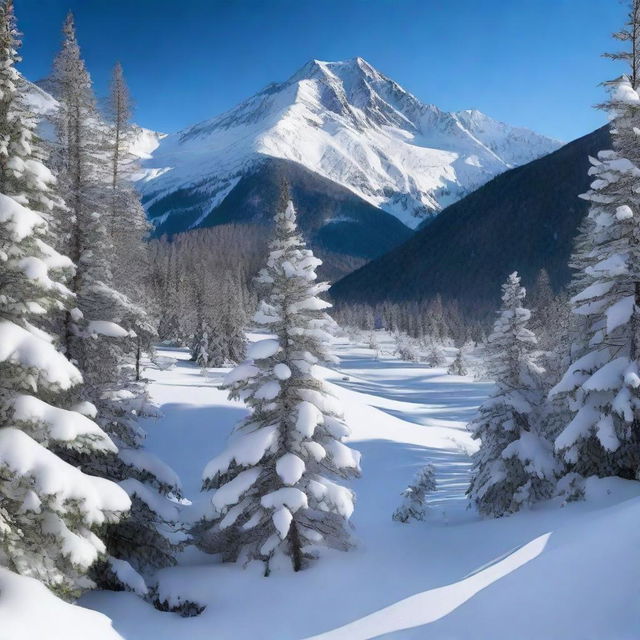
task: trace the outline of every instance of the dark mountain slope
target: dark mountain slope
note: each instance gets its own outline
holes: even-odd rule
[[[499,300],[500,285],[512,270],[519,270],[525,285],[531,285],[540,269],[546,268],[556,290],[566,285],[570,278],[568,262],[577,228],[587,211],[587,203],[577,196],[588,189],[588,156],[610,145],[608,127],[603,127],[542,158],[502,174],[463,199],[447,208],[433,221],[400,246],[342,279],[331,288],[331,295],[336,302],[412,301],[430,298],[439,293],[445,298],[458,300],[463,309],[477,316],[482,316],[494,310]]]
[[[148,209],[150,218],[157,221],[179,204],[183,209],[189,204],[189,212],[184,211],[180,216],[168,215],[162,223],[156,223],[154,235],[171,235],[183,231],[198,220],[197,228],[203,228],[232,223],[270,225],[274,217],[281,182],[284,178],[289,184],[293,200],[298,211],[300,226],[308,242],[326,262],[322,275],[335,280],[372,259],[384,254],[409,238],[413,232],[393,216],[375,207],[347,189],[291,161],[265,157],[263,162],[243,176],[219,205],[207,212],[207,206],[212,194],[204,187],[201,192],[193,185],[187,193],[173,192],[153,203]]]

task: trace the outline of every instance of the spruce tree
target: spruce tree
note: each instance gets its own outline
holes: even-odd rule
[[[474,439],[480,440],[478,451],[473,455],[472,480],[467,493],[476,505],[481,514],[497,517],[518,511],[521,507],[550,496],[554,485],[556,466],[552,445],[542,432],[540,414],[543,397],[540,379],[542,371],[534,362],[535,336],[527,327],[531,313],[523,305],[525,293],[517,273],[512,273],[502,287],[502,306],[487,345],[487,367],[489,375],[495,382],[495,391],[481,406],[476,417],[469,426]]]
[[[640,468],[640,429],[638,425],[639,388],[638,365],[639,352],[638,321],[640,298],[640,279],[638,242],[640,235],[635,213],[640,203],[636,190],[640,182],[640,167],[622,155],[623,138],[637,138],[636,130],[640,123],[640,99],[626,78],[612,88],[613,131],[614,150],[600,152],[597,159],[593,159],[590,173],[594,178],[590,191],[584,196],[592,202],[579,251],[584,253],[575,257],[574,262],[584,267],[580,276],[581,290],[571,298],[573,313],[580,318],[581,348],[574,350],[574,359],[561,381],[551,391],[551,397],[563,396],[572,418],[556,438],[556,447],[572,470],[582,475],[615,475],[635,479]]]
[[[240,280],[237,274],[227,273],[224,278],[221,289],[220,309],[222,314],[220,332],[224,345],[224,353],[227,363],[238,364],[245,359],[246,343],[246,336],[245,332],[246,318]]]
[[[464,362],[463,346],[461,345],[458,349],[455,358],[447,370],[450,375],[467,376],[468,372],[465,361]]]
[[[139,300],[145,288],[145,280],[150,274],[150,259],[145,239],[151,227],[134,186],[134,180],[139,168],[138,157],[130,151],[137,132],[131,121],[133,109],[130,94],[124,76],[122,67],[118,62],[114,67],[107,106],[106,149],[108,154],[109,205],[107,215],[107,227],[113,247],[112,268],[115,281],[119,283],[119,289],[128,296]]]
[[[232,371],[226,381],[231,397],[243,399],[251,411],[250,416],[237,426],[226,450],[214,458],[203,471],[203,489],[215,489],[211,501],[212,510],[197,529],[199,546],[209,552],[222,552],[226,559],[257,559],[265,561],[267,574],[275,558],[288,556],[295,571],[301,569],[316,547],[323,544],[341,548],[348,547],[347,521],[353,510],[353,493],[335,482],[333,478],[348,478],[359,474],[359,454],[341,442],[350,433],[343,420],[338,403],[315,371],[316,364],[331,358],[329,347],[334,324],[324,311],[331,305],[318,298],[329,286],[325,283],[316,283],[316,269],[321,263],[306,247],[298,232],[293,204],[289,201],[276,216],[276,228],[267,263],[257,279],[267,291],[253,322],[275,336],[249,345],[247,361]]]
[[[404,499],[402,505],[395,510],[392,516],[392,519],[406,524],[410,519],[420,520],[424,520],[427,512],[427,507],[426,500],[427,494],[434,492],[436,488],[435,469],[430,463],[416,473],[411,483],[402,493]]]
[[[133,505],[128,518],[106,529],[107,555],[104,562],[94,567],[96,579],[102,587],[129,588],[140,593],[147,591],[141,576],[172,563],[175,549],[173,528],[178,519],[178,508],[171,498],[180,494],[179,482],[174,472],[142,448],[145,435],[137,422],[140,416],[153,414],[144,385],[136,383],[133,359],[140,347],[138,331],[144,331],[145,313],[124,294],[115,288],[112,267],[114,248],[109,222],[114,206],[114,186],[108,160],[107,127],[97,111],[90,77],[84,64],[76,38],[73,18],[70,13],[64,24],[62,48],[55,61],[53,83],[60,106],[55,116],[57,163],[62,189],[69,208],[68,246],[78,265],[71,284],[78,308],[68,314],[65,341],[67,352],[78,365],[84,379],[78,398],[94,407],[96,419],[117,445],[119,451],[96,455],[80,454],[69,456],[68,460],[85,471],[119,482],[131,497]]]
[[[556,447],[571,472],[587,477],[616,475],[625,478],[640,477],[640,308],[640,151],[640,98],[638,94],[638,64],[640,52],[637,48],[640,16],[639,3],[633,0],[626,29],[613,36],[630,44],[630,51],[611,56],[629,61],[629,75],[608,83],[610,98],[604,106],[610,114],[613,149],[600,152],[589,172],[593,179],[590,191],[582,197],[590,201],[590,209],[582,230],[571,265],[577,269],[572,288],[572,310],[577,319],[582,338],[573,352],[573,360],[562,379],[551,391],[551,398],[563,400],[569,419],[555,441]]]
[[[45,317],[69,306],[74,298],[63,282],[74,271],[74,264],[52,247],[51,212],[61,204],[53,191],[55,179],[42,162],[33,130],[34,116],[28,113],[20,92],[21,80],[15,68],[18,43],[12,1],[0,4],[0,435],[0,564],[18,573],[37,578],[61,596],[72,599],[94,584],[86,574],[91,566],[106,550],[98,535],[106,524],[116,522],[131,506],[126,493],[114,483],[84,474],[64,461],[57,452],[91,455],[113,454],[117,449],[112,441],[96,423],[68,406],[70,394],[82,381],[81,373],[55,347],[54,338],[45,331]]]

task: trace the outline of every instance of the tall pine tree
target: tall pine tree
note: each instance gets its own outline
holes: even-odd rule
[[[482,515],[497,517],[518,511],[521,507],[550,496],[554,485],[556,466],[552,446],[541,431],[541,418],[540,411],[543,399],[540,376],[542,371],[534,362],[533,354],[537,343],[535,336],[527,327],[531,314],[523,305],[525,293],[517,273],[512,273],[502,288],[502,306],[487,345],[488,373],[495,382],[495,391],[481,406],[475,419],[470,425],[473,437],[480,440],[479,450],[473,456],[472,478],[468,493]]]
[[[613,149],[600,152],[589,172],[593,179],[590,191],[582,197],[590,201],[589,214],[582,229],[571,264],[578,269],[573,286],[572,311],[580,320],[581,340],[573,352],[574,357],[563,378],[551,392],[552,399],[563,399],[569,418],[556,439],[556,448],[571,471],[585,477],[615,475],[625,478],[640,478],[640,374],[638,364],[640,353],[640,99],[637,92],[640,49],[638,43],[640,4],[635,0],[631,4],[627,26],[614,37],[630,44],[629,51],[610,55],[629,61],[629,75],[608,83],[610,98],[604,106],[610,114]]]
[[[276,337],[253,343],[248,350],[249,360],[232,371],[227,379],[231,397],[244,399],[252,414],[237,427],[226,450],[211,461],[204,470],[204,489],[215,489],[211,501],[212,511],[200,526],[198,544],[207,551],[222,552],[227,559],[260,559],[266,563],[266,573],[276,557],[289,557],[295,571],[302,568],[317,546],[323,544],[344,548],[348,546],[347,521],[353,511],[353,493],[332,478],[349,478],[359,473],[359,454],[341,442],[350,433],[343,420],[338,403],[315,372],[315,365],[330,358],[329,347],[334,323],[324,312],[329,305],[318,297],[329,285],[315,282],[319,261],[305,245],[297,229],[293,204],[289,202],[277,213],[275,234],[266,266],[259,275],[259,281],[267,290],[253,321]]]
[[[115,523],[129,508],[130,502],[125,492],[112,482],[84,474],[64,461],[57,452],[90,456],[113,454],[117,449],[112,441],[96,423],[68,406],[70,392],[83,381],[80,372],[55,347],[52,337],[44,331],[44,317],[67,307],[74,298],[63,282],[75,270],[72,261],[53,250],[50,220],[52,211],[61,204],[52,190],[55,181],[50,171],[42,164],[33,132],[33,115],[27,112],[20,93],[21,79],[15,69],[18,42],[11,0],[0,4],[0,564],[20,574],[36,577],[62,596],[71,599],[93,584],[86,572],[106,552],[98,535],[106,524]]]
[[[102,587],[126,587],[139,592],[147,592],[142,578],[156,569],[173,563],[176,538],[174,527],[178,520],[178,508],[172,498],[180,496],[180,485],[175,473],[159,460],[142,449],[145,434],[138,424],[138,417],[155,412],[147,400],[145,387],[134,381],[133,356],[140,353],[137,332],[146,315],[115,287],[112,269],[116,232],[129,204],[139,205],[119,179],[117,159],[110,162],[109,128],[97,111],[90,77],[81,56],[72,17],[69,13],[63,28],[63,46],[55,61],[53,83],[60,106],[55,116],[57,165],[63,192],[69,208],[67,231],[69,249],[79,265],[70,285],[76,296],[77,308],[68,315],[65,340],[68,353],[78,365],[84,378],[80,399],[90,403],[89,409],[118,447],[118,451],[97,455],[74,455],[69,460],[84,470],[119,482],[132,498],[132,508],[128,517],[105,531],[108,554],[105,562],[96,567],[96,578]]]

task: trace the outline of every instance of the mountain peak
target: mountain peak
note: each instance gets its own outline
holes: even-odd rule
[[[360,57],[339,61],[310,60],[284,82],[271,84],[226,113],[164,139],[153,160],[147,163],[149,180],[141,187],[152,201],[186,185],[205,184],[211,193],[211,209],[225,198],[237,177],[266,157],[291,160],[348,189],[371,204],[393,214],[410,228],[510,167],[527,162],[558,148],[557,142],[523,129],[500,123],[477,111],[446,112],[421,101]]]

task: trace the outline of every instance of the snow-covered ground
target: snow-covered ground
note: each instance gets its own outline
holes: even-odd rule
[[[464,427],[489,390],[489,384],[445,374],[447,370],[400,362],[388,355],[377,361],[369,348],[340,341],[336,346],[341,365],[324,373],[342,401],[352,431],[351,445],[362,452],[363,477],[351,483],[358,497],[353,521],[358,548],[346,553],[329,551],[309,569],[294,575],[287,567],[262,578],[262,567],[222,564],[192,549],[183,554],[179,566],[163,571],[160,577],[162,594],[179,594],[208,605],[201,615],[190,619],[159,612],[131,593],[92,592],[80,604],[108,615],[121,635],[130,640],[304,640],[363,640],[367,638],[509,640],[625,640],[640,637],[640,526],[640,483],[612,479],[590,482],[587,501],[563,506],[558,502],[500,520],[482,520],[466,505],[465,492],[473,443]],[[181,350],[164,350],[162,355],[180,358],[173,370],[148,369],[153,397],[161,406],[164,418],[145,425],[150,434],[148,444],[181,474],[186,495],[197,502],[203,466],[222,447],[233,426],[246,412],[242,404],[226,400],[226,393],[216,388],[225,372],[213,369],[206,379]],[[390,518],[414,472],[429,461],[435,466],[439,488],[432,498],[430,515],[425,522],[399,523]],[[388,339],[382,349],[393,350]]]

